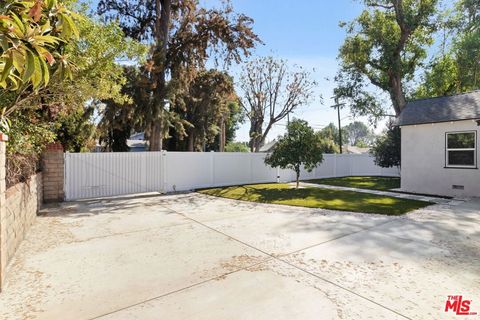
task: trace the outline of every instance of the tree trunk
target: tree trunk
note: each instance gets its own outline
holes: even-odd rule
[[[259,150],[265,143],[266,138],[274,123],[270,122],[265,130],[262,135],[258,142],[257,147],[259,149],[254,152],[259,152]]]
[[[194,136],[193,132],[189,132],[191,133],[188,136],[188,151],[193,152],[194,150]]]
[[[166,91],[166,62],[170,21],[171,11],[171,0],[156,0],[156,11],[155,34],[156,42],[153,57],[155,68],[153,72],[153,80],[155,83],[152,118],[149,120],[153,123],[150,138],[150,151],[162,151],[163,133],[163,118],[165,115],[163,111],[165,105]]]
[[[259,136],[257,136],[255,140],[255,143],[254,152],[260,152],[261,144],[261,140],[263,139]]]
[[[396,116],[398,117],[406,105],[406,101],[402,82],[402,75],[397,72],[396,74],[392,74],[391,73],[389,83],[390,81],[390,95],[395,113]]]
[[[262,136],[262,131],[263,121],[253,120],[252,121],[250,128],[250,140],[249,144],[251,153],[252,152],[258,152],[260,148],[260,144]]]
[[[219,152],[224,152],[225,148],[226,140],[226,130],[225,121],[223,120],[222,119],[219,143]]]
[[[249,132],[250,140],[249,142],[250,152],[254,152],[255,150],[255,137],[257,133],[256,132],[255,124],[252,121]]]
[[[296,171],[296,189],[300,188],[299,187],[299,183],[300,171],[298,168]]]
[[[149,151],[161,151],[163,147],[163,143],[162,136],[163,138],[162,132],[162,128],[159,121],[151,123],[151,130],[149,140]]]

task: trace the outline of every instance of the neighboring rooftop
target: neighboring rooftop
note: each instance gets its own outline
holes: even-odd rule
[[[145,140],[145,137],[144,132],[138,132],[140,133],[135,133],[130,136],[129,139],[132,140]]]
[[[129,148],[130,153],[131,152],[138,152],[147,151],[148,149],[148,145],[146,140],[145,139],[144,132],[138,132],[140,133],[136,133],[132,134],[126,142]]]
[[[415,100],[408,102],[405,108],[402,112],[398,120],[400,126],[431,123],[454,121],[474,119],[480,119],[480,90],[470,92],[456,95],[431,98]]]
[[[143,140],[137,140],[127,139],[126,143],[130,149],[128,150],[131,152],[138,152],[147,151],[148,149],[147,141]]]
[[[344,145],[343,148],[343,153],[348,154],[365,154],[369,153],[370,149],[369,147],[363,148],[355,146],[348,145]]]
[[[277,142],[276,140],[273,140],[263,145],[259,150],[259,152],[266,152],[264,153],[272,152]]]

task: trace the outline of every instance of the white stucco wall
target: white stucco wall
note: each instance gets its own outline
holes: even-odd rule
[[[473,196],[480,197],[480,169],[475,169],[445,168],[445,133],[455,131],[468,131],[473,130],[477,131],[477,168],[478,166],[480,143],[480,128],[475,121],[470,120],[450,122],[407,126],[401,126],[402,144],[401,154],[402,158],[401,177],[401,189],[408,192],[453,196]],[[464,190],[454,190],[451,185],[460,185],[464,186]]]

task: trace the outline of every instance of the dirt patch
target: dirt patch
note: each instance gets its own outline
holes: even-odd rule
[[[260,271],[257,266],[258,265],[265,261],[265,256],[238,255],[240,256],[233,256],[229,259],[221,263],[221,267],[227,271],[230,272],[236,271],[240,269],[246,269],[250,271]]]

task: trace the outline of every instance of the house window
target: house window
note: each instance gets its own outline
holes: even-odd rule
[[[476,131],[468,131],[464,132],[452,132],[446,134],[446,167],[463,168],[476,168],[477,155],[476,154]]]

